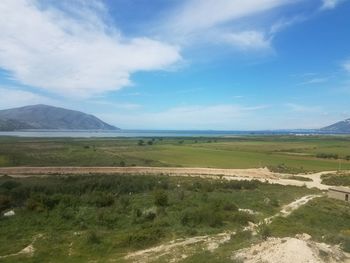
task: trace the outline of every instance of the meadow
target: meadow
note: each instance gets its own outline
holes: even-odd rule
[[[247,168],[268,167],[273,170],[292,173],[345,169],[350,169],[350,137],[343,136],[245,136],[243,137],[221,138],[206,138],[202,137],[184,138],[113,138],[77,139],[57,138],[49,139],[4,137],[0,137],[0,166],[130,166],[156,166],[228,168]]]
[[[302,196],[320,192],[300,187],[271,185],[254,181],[227,181],[169,177],[163,176],[84,175],[80,176],[54,176],[43,178],[13,178],[6,176],[0,177],[0,213],[13,209],[17,215],[10,217],[0,217],[0,256],[15,253],[32,243],[35,250],[34,256],[22,255],[0,258],[1,262],[85,262],[90,261],[105,262],[109,260],[123,263],[126,253],[149,247],[179,238],[214,234],[226,231],[237,231],[248,225],[248,222],[257,222],[278,212],[282,206]],[[234,240],[241,238],[236,247],[245,245],[250,239],[238,235]],[[239,210],[240,208],[254,210],[255,215]]]

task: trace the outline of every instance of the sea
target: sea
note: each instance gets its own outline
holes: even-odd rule
[[[226,131],[204,130],[129,130],[107,131],[84,131],[44,130],[25,130],[27,131],[22,131],[0,132],[0,136],[5,137],[25,137],[48,138],[112,138],[119,137],[124,138],[157,137],[226,137],[249,136],[261,136],[284,135],[304,136],[321,135],[346,135],[344,134],[339,134],[329,133],[317,130],[295,130],[251,131]]]

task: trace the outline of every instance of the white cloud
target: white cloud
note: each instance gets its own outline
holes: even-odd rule
[[[270,47],[270,39],[265,36],[262,32],[254,31],[244,31],[242,32],[225,34],[221,36],[223,41],[240,49],[266,49]]]
[[[322,0],[322,4],[321,9],[324,10],[334,9],[336,7],[341,3],[345,1],[346,0]]]
[[[0,68],[7,70],[12,74],[13,78],[24,84],[40,88],[67,96],[73,96],[86,97],[105,92],[119,89],[131,83],[130,77],[132,73],[139,71],[162,70],[181,60],[178,47],[148,38],[126,38],[115,28],[110,26],[103,15],[104,9],[100,2],[94,2],[77,1],[81,5],[65,12],[60,8],[42,5],[36,0],[0,0]],[[97,3],[92,7],[98,7],[97,12],[92,10],[91,3]]]
[[[171,33],[167,36],[184,45],[192,44],[190,42],[208,42],[228,44],[241,50],[262,50],[271,48],[270,41],[274,33],[270,32],[270,28],[264,23],[260,23],[259,15],[277,8],[290,4],[294,4],[302,0],[293,1],[291,0],[194,0],[188,0],[179,8],[165,19],[163,31]]]
[[[1,100],[0,109],[4,109],[23,106],[29,105],[40,104],[53,104],[57,105],[57,101],[54,100],[31,92],[22,90],[16,89],[13,87],[0,87],[0,96]]]
[[[170,20],[175,31],[186,33],[193,32],[199,30],[205,30],[224,23],[234,20],[257,14],[293,2],[290,0],[247,0],[243,1],[239,0],[190,0],[178,10]]]

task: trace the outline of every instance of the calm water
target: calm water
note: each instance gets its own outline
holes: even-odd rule
[[[286,131],[180,131],[140,130],[121,130],[119,131],[27,131],[5,132],[0,132],[0,136],[32,137],[63,137],[72,138],[85,137],[83,138],[102,137],[224,137],[231,136],[254,135],[302,135],[323,134],[327,133],[311,130],[304,130],[298,131],[294,130]]]

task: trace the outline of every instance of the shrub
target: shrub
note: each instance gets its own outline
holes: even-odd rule
[[[157,190],[156,192],[155,190],[154,197],[154,202],[156,206],[167,206],[168,204],[168,197],[166,192],[162,190]]]
[[[318,158],[331,159],[337,159],[339,158],[338,154],[328,153],[320,153],[316,154],[317,159]]]
[[[180,220],[181,224],[193,227],[201,224],[206,225],[212,227],[217,227],[222,225],[223,223],[223,214],[219,211],[214,211],[208,207],[202,207],[204,208],[194,209],[187,209],[181,213]]]
[[[97,234],[95,231],[88,231],[87,233],[86,240],[88,244],[97,244],[101,243],[101,239]]]
[[[132,247],[139,249],[146,247],[151,246],[157,243],[162,238],[165,236],[165,232],[161,229],[156,227],[151,227],[143,229],[140,230],[133,233],[128,234],[122,243],[122,244],[127,246]]]
[[[259,235],[260,235],[263,240],[265,240],[269,237],[271,236],[272,232],[270,227],[266,224],[261,224],[260,226],[259,224],[257,231]]]
[[[237,213],[233,214],[232,219],[235,223],[236,222],[241,225],[247,225],[249,221],[250,222],[254,222],[256,221],[256,217],[255,219],[254,215],[244,212],[235,212]]]
[[[226,211],[238,211],[238,207],[235,203],[231,202],[228,202],[223,205],[223,209]]]
[[[5,181],[5,182],[1,184],[1,188],[8,189],[6,190],[11,190],[15,188],[20,186],[22,184],[20,183],[15,181],[9,180],[10,181]]]
[[[1,212],[9,208],[10,208],[11,204],[11,200],[9,196],[4,195],[0,195],[0,212]]]
[[[40,212],[44,211],[44,209],[43,204],[39,202],[39,201],[32,197],[30,197],[26,202],[25,206],[27,210],[31,211],[35,211]]]

